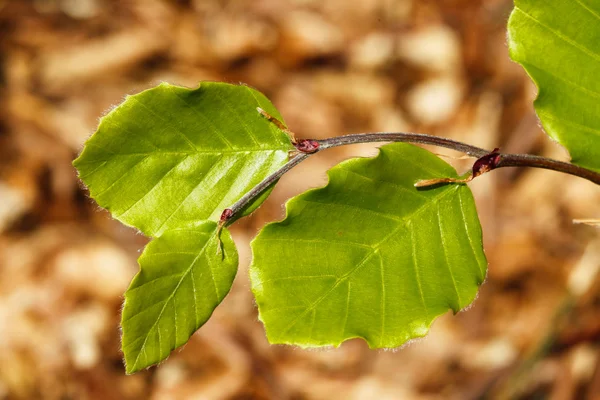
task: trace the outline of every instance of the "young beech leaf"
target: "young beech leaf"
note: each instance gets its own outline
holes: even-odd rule
[[[265,96],[252,88],[222,83],[204,82],[195,90],[164,84],[133,96],[128,96],[124,102],[102,119],[97,132],[86,142],[83,152],[74,162],[82,179],[99,205],[109,210],[115,218],[126,224],[135,226],[148,236],[158,236],[163,232],[195,221],[210,220],[217,221],[222,211],[236,201],[259,182],[285,164],[292,146],[286,134],[258,113],[257,107],[261,107],[271,115],[281,120],[281,116]],[[262,196],[246,210],[246,214],[258,206],[266,196]]]
[[[458,176],[453,168],[424,149],[407,144],[397,143],[383,146],[377,158],[348,160],[329,170],[329,182],[325,187],[307,192],[287,202],[287,216],[283,221],[267,225],[252,243],[253,257],[251,268],[252,289],[270,342],[309,346],[338,345],[346,339],[359,337],[365,339],[371,348],[398,347],[412,338],[424,336],[435,318],[451,309],[457,312],[472,302],[486,274],[487,263],[482,247],[482,234],[470,188],[462,184],[448,184],[420,190],[413,186],[418,180]]]
[[[166,359],[172,350],[186,343],[192,334],[208,320],[216,306],[220,303],[229,291],[237,270],[238,258],[236,248],[227,229],[223,228],[220,235],[222,243],[217,238],[217,224],[211,221],[201,223],[191,227],[169,230],[150,242],[139,259],[141,270],[135,277],[125,294],[125,302],[122,315],[122,349],[124,354],[127,373],[132,373]]]
[[[596,0],[515,0],[515,7],[510,18],[508,27],[510,54],[513,59],[522,65],[538,87],[539,93],[534,105],[538,115],[546,132],[569,150],[573,163],[600,172],[600,80],[597,75],[600,68],[600,2]]]

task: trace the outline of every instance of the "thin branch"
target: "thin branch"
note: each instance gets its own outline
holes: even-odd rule
[[[301,153],[296,155],[277,171],[263,180],[223,213],[228,217],[222,219],[221,224],[232,220],[237,214],[288,171],[310,156],[325,149],[345,145],[361,143],[386,142],[403,142],[432,145],[452,149],[480,159],[492,153],[488,150],[453,140],[425,134],[407,133],[366,133],[346,135],[317,141],[318,147],[310,153]],[[600,173],[595,172],[572,164],[538,156],[518,154],[500,154],[500,159],[494,168],[511,167],[529,167],[553,170],[580,177],[600,185]]]
[[[327,148],[350,144],[377,142],[404,142],[433,145],[452,149],[479,158],[484,157],[492,152],[475,146],[440,137],[422,134],[408,133],[367,133],[347,135],[318,141],[320,145],[320,150]],[[600,173],[598,173],[576,165],[547,158],[538,156],[518,154],[501,154],[499,163],[494,168],[511,167],[529,167],[553,170],[583,178],[596,184],[600,185]]]
[[[232,219],[238,213],[274,183],[283,175],[295,166],[310,156],[312,154],[304,153],[299,153],[289,160],[285,165],[262,181],[254,187],[230,207],[226,209],[227,213],[223,213],[225,217],[222,216],[222,223]]]
[[[591,170],[572,164],[538,156],[522,154],[502,154],[500,161],[497,166],[497,168],[506,167],[531,167],[552,170],[580,177],[596,184],[600,185],[600,174]]]
[[[367,133],[353,134],[326,139],[318,141],[320,145],[320,150],[345,145],[361,143],[388,142],[403,142],[432,145],[452,149],[469,155],[477,158],[482,157],[491,152],[490,151],[474,146],[449,139],[425,134],[409,133],[391,133],[378,132],[374,133]]]

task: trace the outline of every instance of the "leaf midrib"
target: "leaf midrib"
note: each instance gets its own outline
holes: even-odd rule
[[[410,223],[412,219],[434,204],[436,204],[448,195],[459,190],[461,185],[456,185],[456,188],[452,188],[447,190],[433,198],[428,202],[424,203],[414,211],[411,213],[398,220],[398,226],[376,244],[370,246],[372,250],[359,262],[357,266],[339,278],[337,278],[331,289],[324,294],[309,306],[282,331],[281,335],[285,335],[297,322],[310,312],[324,300],[343,282],[349,279],[353,274],[370,260],[374,255],[379,254],[379,250],[382,245],[399,231],[403,227]]]
[[[156,326],[160,320],[168,304],[172,300],[186,276],[189,274],[200,257],[205,251],[210,241],[210,236],[206,243],[199,251],[197,255],[191,263],[189,268],[184,271],[179,281],[169,296],[165,301],[163,306],[158,316],[152,326],[148,330],[145,336],[144,341],[141,346],[139,350],[134,363],[131,370],[135,370],[139,361],[140,356],[144,350],[149,336],[151,332]],[[175,346],[177,343],[177,338],[175,335]],[[211,275],[214,277],[211,269]],[[161,350],[159,347],[159,355]]]
[[[111,153],[111,158],[118,157],[122,157],[143,156],[150,157],[160,155],[182,155],[191,156],[201,154],[209,154],[213,155],[218,154],[249,154],[263,152],[273,152],[280,151],[284,152],[288,150],[280,148],[253,148],[246,150],[220,150],[181,152],[159,151],[145,152],[123,153],[114,153],[105,148],[92,144],[92,145],[110,153]],[[109,159],[98,159],[93,162],[105,162],[112,161]]]
[[[600,54],[580,44],[567,35],[559,31],[553,29],[524,10],[522,8],[515,6],[515,10],[522,13],[522,14],[535,23],[545,29],[563,42],[568,44],[574,48],[585,54],[595,61],[596,63],[600,63]]]

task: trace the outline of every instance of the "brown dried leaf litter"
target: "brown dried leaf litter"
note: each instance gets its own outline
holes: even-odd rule
[[[498,171],[472,183],[484,229],[490,274],[473,308],[455,317],[444,316],[435,323],[429,337],[397,352],[371,351],[361,341],[350,341],[337,350],[307,351],[268,345],[254,308],[246,272],[250,256],[247,243],[264,223],[281,217],[284,199],[324,182],[324,169],[349,156],[374,154],[374,145],[352,146],[319,154],[283,178],[267,203],[250,218],[240,221],[234,230],[243,262],[232,292],[207,325],[185,347],[160,366],[133,376],[124,376],[119,349],[119,313],[124,289],[137,269],[135,259],[147,240],[116,222],[87,198],[70,163],[103,114],[127,95],[164,81],[191,86],[204,79],[249,83],[266,93],[284,114],[289,125],[300,137],[325,137],[354,132],[407,130],[438,134],[488,148],[501,147],[503,151],[539,154],[565,159],[565,154],[540,132],[530,106],[536,92],[520,68],[507,58],[504,25],[512,3],[502,0],[416,2],[411,0],[323,1],[197,1],[19,0],[0,2],[0,336],[0,398],[165,399],[169,398],[350,399],[403,399],[476,398],[484,393],[525,398],[540,394],[558,399],[589,398],[600,390],[599,356],[600,318],[598,272],[600,257],[597,228],[572,224],[573,219],[597,217],[600,191],[587,182],[545,171],[521,170]],[[457,162],[459,169],[466,169],[469,161]]]

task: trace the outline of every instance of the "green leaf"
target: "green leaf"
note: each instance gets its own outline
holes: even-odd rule
[[[81,155],[74,162],[82,180],[89,187],[91,196],[121,222],[136,227],[149,236],[158,236],[164,231],[202,220],[218,220],[223,209],[231,205],[258,183],[285,164],[292,146],[287,135],[259,114],[255,108],[260,107],[281,121],[281,116],[269,101],[259,92],[246,86],[239,86],[222,83],[203,82],[199,88],[192,90],[163,83],[159,86],[127,98],[122,104],[103,118],[97,131],[87,142]],[[256,208],[266,196],[261,196],[246,212]]]
[[[97,131],[86,143],[83,151],[74,164],[93,198],[122,222],[136,227],[147,235],[157,237],[148,246],[139,260],[141,271],[134,279],[127,293],[122,318],[123,337],[122,344],[128,374],[134,372],[165,359],[173,349],[187,342],[191,334],[206,321],[231,288],[237,266],[237,253],[228,231],[222,230],[223,247],[219,247],[216,231],[218,220],[223,210],[234,203],[259,182],[285,164],[293,147],[287,135],[258,113],[257,106],[281,121],[281,115],[261,93],[246,86],[205,82],[195,90],[164,84],[127,98],[122,104],[103,118]],[[255,208],[270,194],[268,190],[243,210],[245,215]]]
[[[535,108],[545,130],[549,135],[568,149],[574,163],[600,172],[600,80],[597,75],[600,68],[600,2],[589,0],[515,0],[515,8],[510,18],[508,28],[510,53],[512,58],[523,66],[538,87],[539,93],[535,103]]]
[[[487,263],[482,247],[481,231],[473,199],[468,187],[464,185],[443,185],[427,190],[417,190],[413,185],[417,180],[457,176],[453,168],[425,150],[411,145],[398,143],[384,146],[376,158],[349,160],[331,169],[327,186],[304,193],[288,202],[286,218],[280,222],[267,225],[252,243],[253,261],[251,268],[252,287],[270,342],[307,346],[338,345],[346,339],[361,337],[373,348],[396,347],[413,338],[425,335],[434,319],[451,308],[455,313],[473,301],[486,273]]]
[[[133,373],[165,359],[172,350],[184,344],[195,331],[208,320],[214,309],[223,299],[229,291],[236,273],[238,262],[237,251],[228,231],[224,228],[220,235],[222,243],[220,248],[216,233],[217,224],[213,222],[205,222],[195,226],[170,230],[150,242],[139,259],[141,270],[135,277],[125,295],[125,302],[122,315],[122,324],[123,332],[122,343],[127,373]]]

